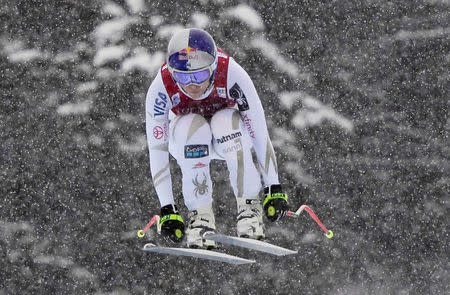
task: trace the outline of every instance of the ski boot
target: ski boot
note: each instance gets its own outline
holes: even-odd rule
[[[206,232],[216,232],[215,219],[212,208],[212,204],[210,204],[194,210],[189,213],[189,224],[186,232],[187,244],[188,248],[202,248],[211,249],[216,247],[215,241],[204,239],[203,236]]]
[[[238,198],[237,201],[238,210],[237,225],[237,235],[240,237],[250,238],[259,240],[265,238],[262,210],[262,206],[259,199],[248,199]]]

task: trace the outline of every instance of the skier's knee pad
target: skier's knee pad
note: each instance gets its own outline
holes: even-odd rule
[[[220,156],[226,159],[237,157],[239,152],[251,149],[252,144],[244,125],[243,121],[239,113],[236,109],[228,108],[215,113],[211,120],[211,128],[213,136],[213,142],[216,153]]]
[[[198,162],[199,158],[204,160],[205,164],[209,164],[209,159],[211,147],[212,134],[210,126],[205,118],[197,114],[186,114],[188,115],[179,116],[170,122],[169,133],[170,138],[169,143],[169,150],[173,157],[179,162]]]

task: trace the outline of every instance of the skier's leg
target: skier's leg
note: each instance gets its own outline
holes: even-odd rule
[[[215,222],[212,207],[212,185],[209,168],[212,135],[210,127],[206,119],[199,115],[195,114],[187,114],[189,115],[179,116],[170,122],[169,141],[169,151],[176,160],[180,167],[182,172],[182,190],[185,203],[190,212],[190,220],[186,233],[188,246],[193,247],[212,247],[215,245],[213,241],[203,241],[201,237],[204,231],[210,229],[215,230]]]
[[[230,182],[237,201],[238,209],[238,219],[237,230],[239,236],[245,236],[253,238],[260,238],[264,237],[264,232],[262,216],[262,210],[259,195],[261,188],[261,182],[260,175],[254,163],[252,155],[252,141],[246,129],[243,121],[238,111],[234,109],[225,109],[216,113],[211,120],[211,127],[215,149],[218,155],[222,157],[226,160],[230,178]]]

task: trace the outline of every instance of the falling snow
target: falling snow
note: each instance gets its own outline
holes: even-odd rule
[[[147,0],[43,1],[21,1],[5,0],[0,7],[1,26],[0,33],[0,128],[1,143],[0,180],[0,294],[403,294],[447,294],[450,288],[449,221],[450,198],[449,129],[450,2],[446,0],[296,1],[151,1]],[[187,27],[200,27],[210,32],[219,46],[247,70],[260,95],[278,161],[280,180],[288,194],[291,210],[307,203],[334,233],[334,239],[328,239],[308,216],[266,225],[267,241],[299,251],[299,255],[276,257],[231,247],[222,247],[217,251],[256,260],[257,264],[236,266],[193,259],[143,253],[140,249],[148,240],[166,243],[152,231],[142,240],[135,235],[160,208],[150,176],[145,127],[145,95],[150,84],[164,60],[167,43],[174,32]],[[235,235],[236,205],[222,162],[213,162],[211,166],[217,229],[224,234]],[[181,176],[175,162],[171,162],[175,195],[183,216],[188,217],[181,196]]]

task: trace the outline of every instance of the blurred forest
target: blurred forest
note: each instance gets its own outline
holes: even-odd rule
[[[444,294],[450,289],[449,220],[449,154],[450,1],[444,0],[288,1],[156,1],[140,0],[54,1],[23,1],[3,0],[0,9],[0,181],[0,294],[275,294]],[[307,215],[267,226],[268,242],[300,251],[298,255],[280,258],[225,246],[218,251],[258,260],[258,264],[241,266],[145,253],[140,249],[147,240],[137,238],[136,233],[160,208],[151,180],[145,134],[144,109],[146,92],[164,58],[167,43],[173,31],[185,27],[199,27],[209,31],[220,47],[235,58],[250,74],[261,97],[278,160],[281,180],[289,194],[291,210],[306,202],[336,235],[329,241]],[[216,195],[214,206],[218,230],[226,234],[235,233],[236,204],[222,163],[216,162],[211,166]],[[172,169],[178,203],[182,204],[179,169],[173,161]]]

